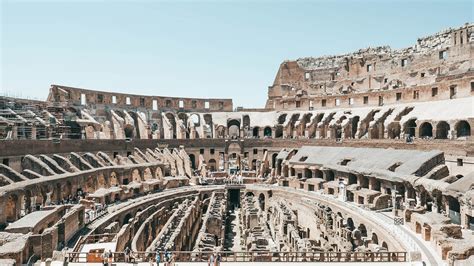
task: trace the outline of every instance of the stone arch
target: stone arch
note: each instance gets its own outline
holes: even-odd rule
[[[118,179],[117,174],[115,172],[111,172],[110,175],[109,179],[110,183],[110,186],[119,186],[120,184],[119,180]]]
[[[459,121],[458,121],[455,126],[456,133],[456,137],[461,138],[459,137],[464,137],[471,136],[471,129],[470,125],[467,121],[463,120]]]
[[[347,218],[346,222],[346,226],[349,230],[353,231],[355,228],[354,224],[353,219],[349,217],[350,218]]]
[[[425,122],[421,124],[419,128],[419,137],[421,138],[432,137],[433,135],[433,128],[430,122]]]
[[[314,177],[317,178],[321,178],[322,180],[324,176],[322,171],[318,169],[313,170],[315,171]]]
[[[275,138],[283,138],[283,126],[281,125],[277,125],[275,131]]]
[[[124,127],[124,130],[125,138],[132,138],[136,135],[134,135],[135,130],[134,126],[130,124],[126,124]]]
[[[143,174],[143,180],[148,180],[153,179],[153,176],[151,171],[150,168],[149,169],[148,167],[144,169]]]
[[[387,130],[388,138],[391,139],[396,139],[400,137],[401,130],[400,123],[398,122],[393,122],[388,125]]]
[[[97,188],[106,188],[108,187],[107,182],[105,178],[103,173],[99,173],[97,177]]]
[[[275,154],[272,154],[272,168],[275,168],[276,166],[277,158],[278,154],[277,153],[273,153]]]
[[[359,116],[354,116],[351,120],[351,138],[355,139],[356,138],[356,134],[358,129],[358,125],[360,118]]]
[[[415,136],[416,126],[417,128],[416,119],[409,119],[404,125],[404,130],[405,134],[407,134],[413,137]]]
[[[139,184],[142,180],[142,177],[139,170],[137,169],[133,169],[131,175],[132,182],[139,182]]]
[[[367,237],[367,231],[366,226],[362,223],[361,223],[358,228],[358,229],[360,232],[362,237]]]
[[[304,170],[304,177],[307,178],[311,178],[313,177],[312,172],[310,169],[306,168]]]
[[[439,121],[436,126],[436,139],[447,139],[449,134],[450,126],[446,121]]]
[[[192,169],[196,169],[196,162],[195,155],[193,154],[189,154],[190,164],[191,162],[191,167]]]
[[[259,201],[259,206],[262,211],[265,210],[265,195],[262,193],[261,192],[258,199]]]
[[[217,138],[225,138],[225,127],[221,125],[220,125],[216,128],[216,132]]]
[[[374,231],[372,234],[371,240],[372,238],[372,243],[377,244],[379,243],[378,237],[376,233]]]
[[[129,223],[131,218],[133,217],[131,213],[127,213],[129,214],[126,214],[123,220],[123,225],[127,224]]]
[[[191,113],[188,119],[188,121],[192,122],[196,127],[201,125],[200,120],[200,116],[198,114],[194,113],[192,115]]]
[[[388,246],[386,242],[384,240],[382,243],[382,247],[386,249],[387,250],[388,250]]]
[[[264,137],[272,137],[272,131],[271,127],[268,127],[268,126],[264,128]]]
[[[227,126],[228,134],[230,138],[240,138],[240,121],[236,119],[232,119],[227,122]]]
[[[19,200],[18,196],[15,194],[10,194],[7,199],[6,205],[5,208],[5,213],[6,221],[9,222],[13,222],[17,220],[18,219],[20,207]]]
[[[216,160],[214,159],[210,159],[208,162],[208,168],[211,172],[216,171]]]
[[[168,120],[170,124],[170,132],[172,136],[171,137],[176,140],[177,136],[176,122],[175,115],[173,113],[167,112],[165,115]]]
[[[161,167],[157,167],[155,171],[155,177],[156,179],[160,179],[163,178],[163,172]]]
[[[259,138],[259,134],[260,128],[257,126],[253,128],[253,135],[252,133],[253,137],[258,138]]]

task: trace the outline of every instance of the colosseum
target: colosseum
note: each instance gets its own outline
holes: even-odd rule
[[[169,259],[181,265],[206,265],[212,257],[224,264],[247,265],[281,262],[285,265],[312,263],[382,263],[402,265],[474,265],[474,259],[474,25],[470,23],[420,38],[411,47],[395,50],[387,46],[363,49],[342,55],[282,61],[272,85],[268,87],[268,97],[264,108],[234,108],[232,99],[166,97],[125,94],[51,84],[47,99],[43,101],[6,97],[0,97],[0,265],[81,265],[113,261],[114,265],[130,262],[148,265],[159,257],[162,262]]]

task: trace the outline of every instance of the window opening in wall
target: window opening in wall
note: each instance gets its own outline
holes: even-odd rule
[[[81,105],[86,105],[86,95],[85,94],[81,94],[81,99],[80,97],[81,101]]]
[[[219,108],[221,111],[224,107],[224,103],[223,102],[219,102]]]
[[[179,108],[184,108],[184,101],[183,100],[179,100]]]
[[[253,149],[253,154],[258,154],[258,149]]]
[[[215,154],[215,149],[210,149],[210,154]]]
[[[396,101],[400,101],[402,96],[402,93],[400,92],[398,93],[396,93]]]
[[[383,100],[383,96],[379,96],[379,106],[382,106],[384,104]]]
[[[192,108],[197,108],[197,102],[196,101],[192,101],[191,105],[192,103]]]
[[[313,100],[310,100],[309,103],[309,110],[314,110],[313,104]]]
[[[127,152],[127,157],[133,154],[131,153],[133,152],[127,151]]]
[[[158,104],[157,100],[153,100],[152,103],[152,109],[156,111],[157,109],[158,111]]]
[[[453,99],[455,96],[457,92],[457,88],[456,88],[457,86],[456,85],[452,85],[451,87],[450,85],[450,99]]]
[[[115,104],[117,103],[117,99],[116,96],[112,96],[112,103]]]
[[[200,154],[204,154],[204,149],[200,149]]]
[[[369,100],[369,97],[368,96],[364,96],[363,98],[363,102],[364,104],[368,104]]]
[[[403,67],[407,66],[408,60],[406,59],[402,59],[401,62],[401,66]]]
[[[296,108],[302,107],[301,106],[301,102],[300,101],[296,101]]]
[[[303,156],[298,160],[301,162],[305,162],[308,158],[308,156]]]
[[[396,168],[397,168],[403,163],[399,162],[397,162],[395,163],[388,168],[388,170],[394,172]]]
[[[113,152],[113,156],[114,160],[118,155],[118,152]]]
[[[464,44],[463,43],[463,31],[461,31],[460,34],[460,45]]]
[[[442,59],[447,59],[447,51],[445,50],[441,51],[439,53],[439,59],[444,60]]]
[[[103,94],[98,94],[97,97],[97,102],[101,104],[102,103],[103,103],[104,98]]]
[[[172,103],[172,101],[170,100],[166,100],[166,107],[169,107],[167,108],[171,107]]]
[[[126,104],[128,105],[132,104],[131,103],[130,97],[126,97]]]
[[[9,159],[8,158],[4,158],[2,161],[2,164],[8,166],[9,166]]]
[[[310,78],[310,73],[309,72],[305,72],[305,79],[307,82]]]
[[[322,107],[326,107],[326,99],[323,99],[321,102]]]
[[[244,152],[244,158],[248,158],[249,153],[248,152]]]
[[[335,105],[338,106],[340,105],[340,99],[335,99]]]
[[[457,166],[463,166],[463,159],[462,158],[458,158],[457,161]]]
[[[423,71],[420,75],[422,78],[425,77],[425,73]]]
[[[384,83],[387,83],[388,82],[388,78],[384,78]]]
[[[437,87],[433,87],[432,90],[432,97],[436,97],[434,96],[438,95],[438,88]]]
[[[373,71],[372,70],[372,66],[373,65],[369,64],[367,66],[367,72]]]
[[[205,109],[209,109],[209,105],[210,106],[208,101],[206,101],[205,104]]]
[[[353,98],[349,98],[349,105],[353,105],[354,103],[354,99]]]
[[[340,163],[340,165],[346,166],[351,160],[352,159],[343,159]]]
[[[471,92],[474,92],[474,82],[471,82],[470,84],[471,88]]]
[[[144,107],[145,105],[145,98],[140,98],[140,106]]]
[[[413,99],[419,99],[419,92],[420,91],[417,90],[413,91]]]

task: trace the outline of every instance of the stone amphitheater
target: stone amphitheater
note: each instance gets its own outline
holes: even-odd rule
[[[302,58],[281,63],[273,83],[268,89],[268,98],[264,108],[234,108],[231,99],[204,99],[135,95],[53,85],[45,102],[0,96],[0,265],[79,265],[101,263],[106,253],[117,266],[130,262],[152,264],[157,255],[180,265],[207,265],[211,256],[220,257],[223,264],[258,265],[280,262],[284,265],[319,263],[426,265],[474,265],[474,251],[474,24],[464,24],[417,40],[411,48],[395,50],[387,46],[363,49],[345,55]]]

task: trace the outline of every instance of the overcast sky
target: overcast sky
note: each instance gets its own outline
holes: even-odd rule
[[[73,1],[69,3],[58,1],[1,1],[1,93],[17,97],[46,99],[50,83],[101,90],[148,95],[233,98],[234,106],[263,107],[266,100],[268,87],[272,84],[280,63],[287,59],[345,53],[370,46],[389,45],[396,49],[413,45],[418,37],[429,35],[449,27],[456,27],[473,20],[474,7],[471,1],[359,1],[177,1],[170,2],[150,1]]]

